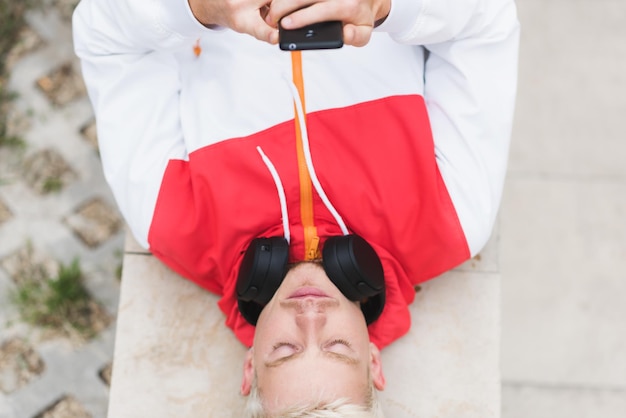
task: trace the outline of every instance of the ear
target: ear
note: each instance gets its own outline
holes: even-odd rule
[[[370,374],[375,388],[380,391],[384,390],[386,383],[382,368],[381,355],[380,351],[374,343],[370,342]]]
[[[250,348],[246,353],[244,361],[243,370],[243,377],[240,392],[243,396],[248,396],[250,393],[252,384],[254,377],[253,348]]]

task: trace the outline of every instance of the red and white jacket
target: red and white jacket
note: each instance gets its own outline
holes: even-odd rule
[[[136,239],[173,270],[221,297],[219,304],[229,325],[243,344],[251,346],[254,330],[237,311],[235,284],[242,255],[254,237],[288,236],[292,261],[314,258],[328,236],[354,232],[370,242],[382,259],[387,287],[387,302],[382,315],[369,329],[371,340],[382,348],[407,332],[411,323],[407,306],[414,299],[414,286],[449,270],[478,252],[489,238],[496,217],[506,169],[517,75],[518,21],[513,0],[393,0],[390,14],[365,47],[291,53],[227,29],[210,30],[195,20],[186,0],[82,0],[73,17],[75,49],[82,61],[83,74],[96,115],[100,150],[105,176]]]

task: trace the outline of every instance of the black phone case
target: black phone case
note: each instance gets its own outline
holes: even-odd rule
[[[339,21],[329,21],[314,24],[295,30],[285,30],[279,24],[279,46],[281,50],[289,51],[296,50],[327,49],[334,49],[343,47],[343,24]]]

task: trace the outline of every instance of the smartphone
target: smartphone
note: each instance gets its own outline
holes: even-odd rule
[[[343,26],[341,21],[328,21],[309,25],[299,29],[291,30],[285,30],[279,23],[279,46],[281,50],[289,51],[298,50],[327,49],[334,49],[343,47]]]

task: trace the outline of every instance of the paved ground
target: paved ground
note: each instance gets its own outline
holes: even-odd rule
[[[503,284],[503,405],[505,418],[618,417],[626,416],[626,254],[626,131],[623,124],[626,110],[626,6],[624,0],[518,0],[523,25],[520,88],[509,175],[502,210],[501,249]]]
[[[520,69],[520,90],[509,174],[502,208],[499,246],[503,278],[503,417],[508,418],[622,418],[626,409],[626,330],[623,324],[626,313],[626,132],[622,124],[626,109],[626,2],[620,0],[518,0],[523,29]],[[38,257],[67,262],[78,255],[85,270],[89,289],[111,316],[115,316],[119,286],[115,275],[123,236],[109,192],[102,180],[97,153],[92,141],[91,110],[79,84],[72,83],[73,59],[69,23],[56,8],[44,14],[32,14],[29,21],[40,42],[15,64],[10,86],[21,94],[14,111],[28,145],[21,159],[0,150],[0,261],[12,259],[31,242]],[[59,416],[105,417],[108,391],[105,379],[100,376],[112,360],[114,324],[85,344],[61,339],[42,339],[41,334],[16,321],[16,312],[7,302],[7,293],[15,286],[5,263],[0,272],[0,343],[25,344],[33,349],[21,361],[17,373],[2,372],[4,366],[0,357],[0,388],[10,388],[0,393],[0,418],[32,418],[54,405]],[[42,180],[52,168],[65,185],[60,191],[41,195]]]
[[[115,272],[121,262],[124,230],[109,191],[103,180],[94,135],[92,112],[84,91],[72,49],[68,1],[56,1],[57,7],[29,15],[30,32],[24,34],[19,56],[12,59],[10,88],[20,94],[10,112],[12,130],[27,142],[23,152],[3,147],[0,151],[0,418],[32,418],[47,410],[46,418],[106,417],[108,396],[106,373],[112,360],[114,325],[108,327],[96,337],[88,341],[50,336],[19,322],[16,310],[9,302],[9,293],[16,288],[15,278],[28,262],[56,269],[58,262],[68,264],[75,258],[79,259],[90,292],[114,321],[120,286]]]

